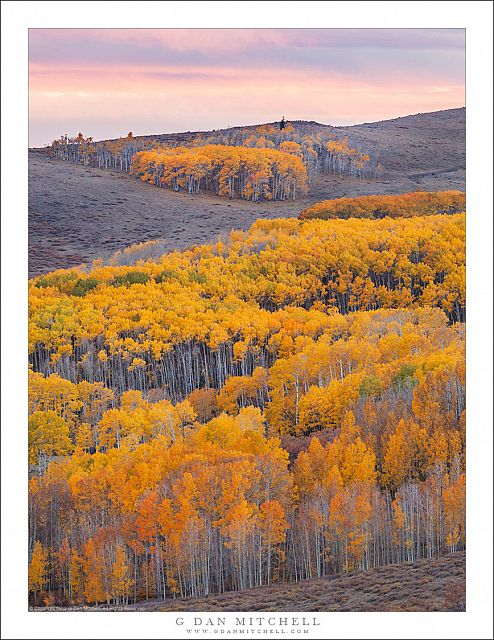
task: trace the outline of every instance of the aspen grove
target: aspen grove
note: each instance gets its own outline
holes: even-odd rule
[[[336,138],[333,133],[322,133],[307,127],[307,122],[297,126],[289,125],[282,131],[271,124],[248,128],[236,128],[205,134],[182,134],[155,136],[136,136],[131,132],[125,137],[114,140],[96,141],[80,133],[74,137],[63,135],[51,143],[50,152],[54,157],[69,162],[106,169],[114,169],[126,171],[154,185],[175,190],[186,190],[193,196],[210,189],[219,195],[254,200],[273,200],[294,199],[306,193],[309,185],[319,173],[332,173],[345,174],[354,179],[361,179],[381,175],[382,169],[381,162],[371,151],[354,148],[347,138]]]
[[[215,145],[207,145],[190,149],[182,147],[169,149],[138,152],[134,157],[131,173],[151,184],[175,190],[186,189],[189,194],[196,194],[208,190],[214,191],[217,195],[226,195],[231,199],[237,197],[254,201],[295,199],[299,195],[307,192],[307,173],[300,158],[289,153],[270,149],[256,149]]]
[[[112,603],[212,594],[287,581],[296,581],[437,556],[465,548],[465,221],[461,196],[435,195],[417,202],[428,210],[407,214],[407,198],[386,204],[386,218],[365,212],[364,218],[257,221],[248,232],[235,231],[215,243],[154,257],[154,242],[130,248],[107,261],[46,274],[29,282],[29,588],[32,601],[66,605]],[[235,189],[237,197],[277,197],[273,167],[262,186],[247,175],[232,187],[223,171],[232,158],[255,162],[257,148],[212,146],[143,152],[134,158],[133,169],[154,180],[170,180],[174,156],[208,168],[204,175],[183,173],[181,188]],[[291,157],[287,147],[269,157],[264,146],[258,162],[278,162],[276,154]],[[323,217],[331,218],[342,204],[325,206]],[[361,211],[375,211],[376,202],[362,201]]]

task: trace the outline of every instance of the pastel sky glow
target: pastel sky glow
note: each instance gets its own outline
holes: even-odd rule
[[[213,129],[275,121],[283,115],[289,120],[302,119],[337,125],[376,121],[409,114],[464,106],[465,35],[461,29],[96,29],[30,29],[29,37],[30,146],[43,146],[64,133],[74,135],[80,131],[97,139],[118,137],[132,130],[135,135]]]

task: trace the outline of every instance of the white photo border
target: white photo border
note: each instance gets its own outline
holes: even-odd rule
[[[2,638],[153,638],[188,637],[187,625],[176,624],[179,616],[191,621],[195,614],[149,613],[27,612],[27,377],[26,372],[27,318],[28,28],[382,28],[466,28],[467,55],[467,291],[468,311],[467,334],[467,515],[467,609],[466,613],[314,613],[321,624],[302,637],[327,638],[492,638],[492,224],[492,2],[141,2],[40,2],[2,1],[2,6],[2,304],[2,634]],[[239,615],[218,613],[227,619]]]

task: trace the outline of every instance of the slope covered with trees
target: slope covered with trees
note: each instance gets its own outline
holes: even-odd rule
[[[464,218],[463,214],[401,220],[300,221],[292,220],[258,221],[248,233],[234,232],[222,242],[164,255],[159,261],[139,262],[134,266],[100,266],[97,261],[88,273],[80,269],[62,270],[30,281],[30,361],[34,369],[45,374],[55,372],[69,379],[101,380],[120,392],[129,387],[145,391],[151,387],[167,385],[176,400],[175,385],[187,393],[200,386],[221,386],[228,375],[251,373],[255,367],[269,365],[276,359],[279,345],[302,334],[316,337],[343,315],[357,311],[427,306],[442,308],[450,321],[464,321],[465,310]]]
[[[459,214],[379,220],[260,220],[247,232],[234,232],[220,242],[144,261],[141,247],[125,252],[126,265],[94,263],[90,269],[61,270],[30,281],[29,456],[35,472],[30,482],[30,588],[33,598],[49,603],[125,603],[143,599],[203,595],[435,557],[465,547],[465,459],[464,267],[465,215]],[[287,453],[287,438],[302,438],[306,445]]]
[[[216,194],[253,200],[276,200],[293,199],[307,192],[308,185],[320,172],[346,174],[352,178],[362,178],[380,173],[381,165],[372,155],[349,145],[348,139],[321,132],[307,133],[291,125],[282,130],[272,125],[262,125],[256,128],[236,128],[217,133],[189,135],[183,134],[164,142],[152,137],[135,137],[131,131],[125,138],[97,142],[81,133],[70,139],[66,134],[52,143],[51,152],[54,157],[71,162],[100,168],[125,170],[157,186],[178,190],[185,189],[192,195],[212,189]]]

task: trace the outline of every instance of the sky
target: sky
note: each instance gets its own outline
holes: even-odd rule
[[[134,135],[217,129],[279,120],[284,115],[287,120],[314,120],[326,124],[341,125],[375,121],[411,114],[464,106],[465,31],[458,29],[29,29],[29,146],[43,146],[65,133],[76,136],[79,131],[96,139],[115,138],[133,131]]]

